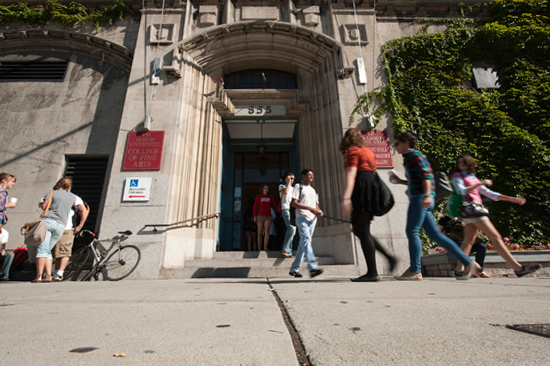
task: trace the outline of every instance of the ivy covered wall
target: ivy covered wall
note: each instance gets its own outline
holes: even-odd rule
[[[392,115],[394,132],[412,131],[419,135],[419,146],[427,155],[435,171],[453,172],[455,159],[461,154],[471,154],[478,162],[478,177],[493,179],[495,191],[508,195],[526,197],[527,203],[522,207],[506,202],[488,202],[492,221],[503,236],[508,236],[512,241],[525,246],[532,246],[548,242],[550,235],[550,6],[547,0],[496,0],[489,5],[490,18],[481,20],[437,20],[430,23],[440,22],[449,25],[445,31],[433,34],[421,34],[388,42],[383,48],[384,61],[388,85],[373,95],[378,96],[381,107]],[[497,89],[475,89],[473,82],[472,66],[478,64],[489,65],[497,71],[501,87]],[[364,103],[364,97],[357,104]]]
[[[70,28],[81,26],[86,24],[90,24],[97,28],[104,22],[111,24],[116,21],[125,17],[129,10],[126,4],[121,0],[114,0],[112,6],[108,6],[105,10],[100,10],[93,8],[89,8],[82,4],[76,2],[72,2],[68,4],[62,4],[56,1],[46,1],[44,5],[32,5],[22,2],[14,4],[0,6],[0,25],[9,22],[21,22],[25,24],[29,27],[33,27],[41,25],[47,22],[55,22]]]

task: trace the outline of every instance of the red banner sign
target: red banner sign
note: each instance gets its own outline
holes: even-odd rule
[[[155,131],[139,132],[133,131],[128,133],[128,137],[122,170],[126,171],[157,170],[161,170],[161,165],[163,148],[165,131]]]
[[[361,131],[365,138],[366,142],[366,146],[373,151],[376,156],[376,162],[378,168],[392,168],[394,167],[392,155],[391,148],[388,137],[386,131],[379,130],[375,130],[367,131],[363,130]]]

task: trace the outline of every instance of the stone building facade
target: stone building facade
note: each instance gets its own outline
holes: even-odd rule
[[[86,200],[95,200],[93,227],[104,239],[128,228],[137,234],[131,239],[142,250],[142,262],[133,277],[148,279],[174,277],[193,261],[213,259],[217,253],[243,250],[242,215],[248,199],[253,198],[260,182],[275,188],[285,170],[313,169],[321,207],[327,216],[342,220],[339,207],[344,178],[343,159],[337,148],[344,131],[349,127],[368,128],[360,116],[350,117],[358,96],[385,83],[379,48],[387,41],[415,34],[421,26],[412,22],[419,19],[458,17],[462,6],[475,5],[477,1],[463,0],[301,1],[274,0],[130,1],[126,3],[138,13],[107,27],[68,29],[52,23],[33,28],[11,22],[0,26],[0,64],[35,62],[39,68],[49,62],[65,68],[62,78],[41,80],[26,76],[0,78],[2,145],[0,170],[14,173],[19,179],[11,194],[19,198],[18,208],[12,210],[7,228],[14,232],[25,222],[39,215],[37,203],[56,181],[74,166],[80,169],[77,178],[92,183],[93,199],[74,189]],[[332,258],[332,264],[351,265],[353,276],[363,264],[348,224],[332,219],[321,219],[315,237],[315,254]],[[403,188],[393,187],[397,205],[388,215],[375,220],[372,232],[398,255],[408,259],[404,225],[407,203]],[[164,139],[157,141],[162,150],[158,169],[148,170],[147,164],[126,170],[130,134],[147,137],[144,131],[164,131]],[[132,178],[151,180],[147,200],[127,198],[124,192]],[[391,141],[391,120],[386,119],[375,129],[387,131]],[[101,8],[111,2],[84,0],[80,3]],[[400,156],[392,156],[396,171],[402,170]],[[483,16],[482,10],[474,11],[472,16]],[[184,220],[206,216],[201,220],[190,222]],[[13,2],[0,0],[2,6]]]

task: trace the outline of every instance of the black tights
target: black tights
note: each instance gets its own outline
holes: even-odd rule
[[[353,233],[360,239],[361,245],[367,265],[367,272],[366,276],[377,276],[378,274],[376,263],[376,250],[383,254],[391,263],[394,259],[385,248],[381,246],[379,242],[370,234],[370,226],[373,216],[369,213],[364,213],[353,217],[352,223]]]

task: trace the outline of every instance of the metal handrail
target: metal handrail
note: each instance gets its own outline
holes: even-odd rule
[[[341,222],[347,223],[351,223],[351,221],[346,220],[338,218],[328,216],[324,215],[321,217],[328,219]]]
[[[172,227],[182,227],[184,223],[190,222],[197,221],[196,225],[197,224],[202,221],[207,220],[212,218],[216,218],[221,216],[221,212],[215,212],[217,213],[206,214],[208,215],[199,216],[194,218],[188,219],[174,223],[168,224],[149,224],[144,226],[144,228],[151,227],[153,227],[153,231],[156,232],[158,231],[157,227],[162,228],[168,229]],[[189,225],[192,226],[194,225]]]

